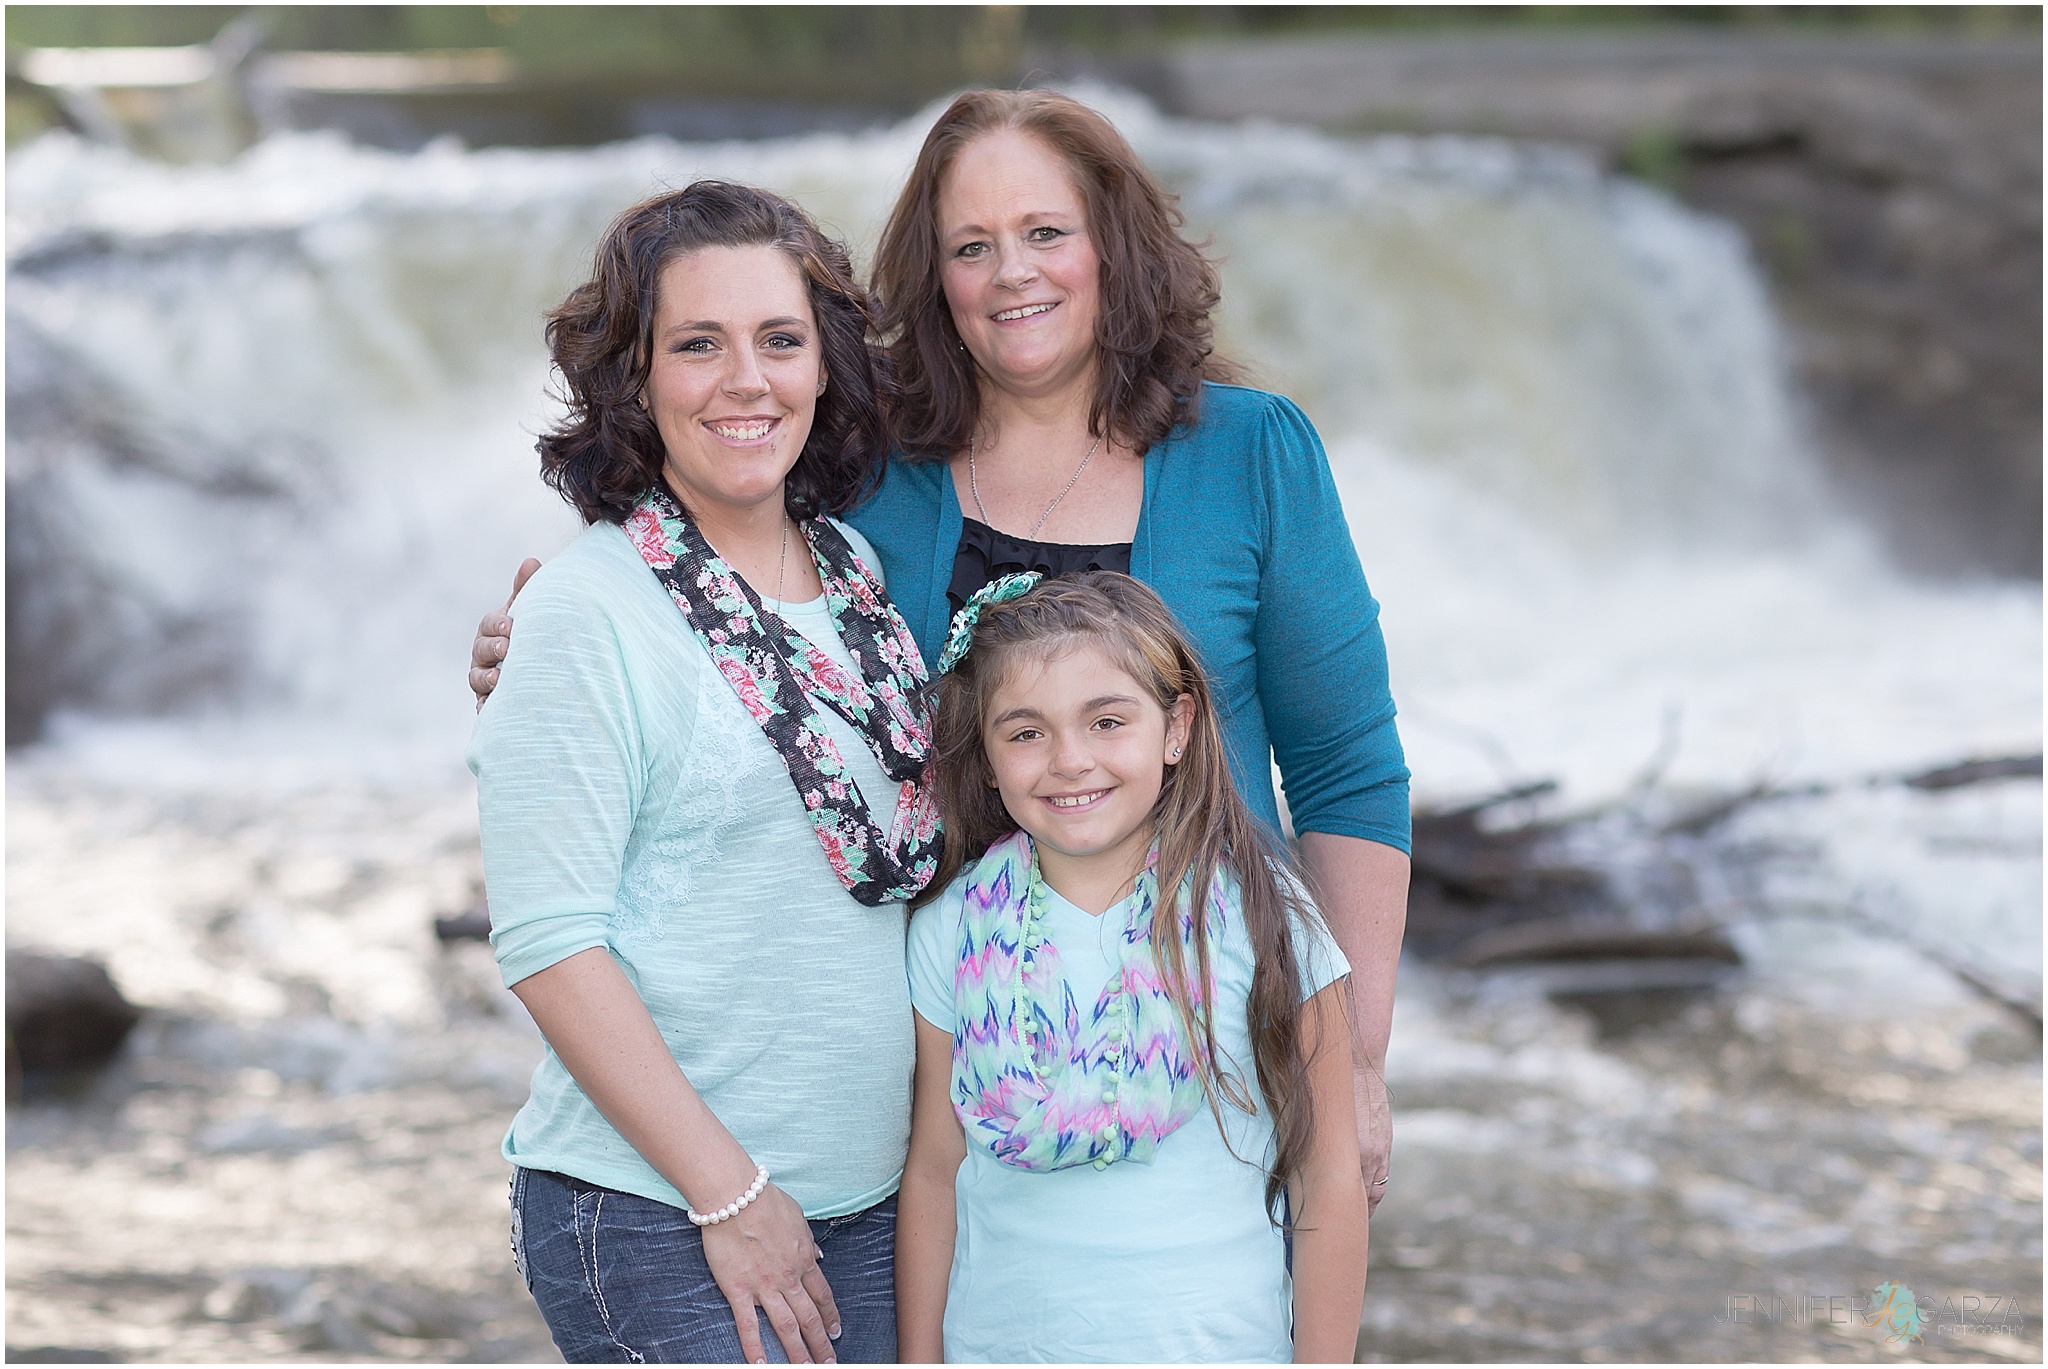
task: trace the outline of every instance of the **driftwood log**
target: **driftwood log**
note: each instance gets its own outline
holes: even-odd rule
[[[1413,815],[1413,844],[1407,946],[1426,959],[1457,959],[1474,940],[1527,924],[1559,925],[1592,918],[1610,927],[1620,925],[1620,911],[1602,872],[1558,858],[1554,848],[1561,824],[1541,822],[1488,826],[1484,820],[1495,809],[1548,796],[1558,785],[1547,779],[1446,809],[1418,808]]]
[[[1571,856],[1566,836],[1574,827],[1607,816],[1617,804],[1567,817],[1509,822],[1491,821],[1499,809],[1548,797],[1558,785],[1543,779],[1447,808],[1417,808],[1413,815],[1412,877],[1406,946],[1417,955],[1468,970],[1497,971],[1520,967],[1605,967],[1587,983],[1611,983],[1610,991],[1628,991],[1655,978],[1686,980],[1686,967],[1696,967],[1701,983],[1720,982],[1742,957],[1707,909],[1674,919],[1629,907],[1607,873]],[[2037,754],[1964,760],[1908,774],[1884,773],[1837,785],[1759,786],[1710,799],[1664,819],[1653,829],[1656,837],[1681,842],[1700,839],[1754,805],[1857,787],[1905,786],[1925,793],[2042,774],[2042,755]],[[1991,983],[1967,966],[1913,941],[1914,947],[1973,989],[2040,1025],[2039,1000]],[[1858,910],[1832,910],[1866,930],[1907,940],[1906,934]]]

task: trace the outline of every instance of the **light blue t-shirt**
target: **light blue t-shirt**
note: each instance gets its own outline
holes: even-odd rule
[[[956,1240],[943,1326],[947,1362],[1290,1362],[1292,1305],[1282,1234],[1267,1220],[1262,1164],[1270,1159],[1272,1127],[1256,1082],[1245,1012],[1254,962],[1241,919],[1231,917],[1224,936],[1212,943],[1218,1046],[1260,1106],[1256,1116],[1222,1106],[1230,1147],[1206,1108],[1162,1140],[1153,1163],[1118,1162],[1100,1171],[1085,1164],[1043,1173],[1012,1168],[971,1142],[956,1180]],[[908,952],[912,1001],[919,1015],[949,1034],[956,1024],[953,989],[965,874],[912,918]],[[1121,904],[1096,918],[1048,889],[1044,923],[1076,1003],[1094,1003],[1113,972],[1128,909]],[[1350,970],[1342,953],[1319,924],[1296,932],[1304,1000]]]
[[[608,948],[642,998],[686,1077],[740,1144],[813,1219],[842,1215],[878,1203],[898,1188],[907,1145],[913,1038],[905,980],[903,904],[866,907],[853,900],[827,863],[783,762],[705,653],[682,613],[618,526],[596,524],[534,576],[515,605],[518,628],[498,686],[479,714],[468,759],[476,775],[493,945],[508,986],[588,948]],[[503,1144],[509,1161],[682,1206],[684,1198],[608,1124],[550,1049]],[[868,800],[887,816],[897,792],[860,736],[829,708],[817,713]],[[780,606],[783,617],[845,668],[854,669],[822,599]],[[877,564],[858,533],[847,536],[871,568]]]

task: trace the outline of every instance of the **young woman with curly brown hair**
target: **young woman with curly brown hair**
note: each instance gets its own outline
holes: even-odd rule
[[[585,518],[587,531],[523,588],[519,639],[472,740],[494,948],[505,980],[537,1022],[549,1047],[508,1133],[515,1257],[563,1355],[570,1360],[894,1360],[893,1206],[906,1144],[912,1037],[905,976],[904,903],[936,866],[935,813],[918,780],[926,766],[918,650],[872,574],[873,550],[832,518],[867,490],[885,454],[867,300],[842,249],[784,199],[743,187],[703,181],[626,211],[600,242],[592,274],[549,319],[547,333],[571,410],[540,443],[544,476]]]

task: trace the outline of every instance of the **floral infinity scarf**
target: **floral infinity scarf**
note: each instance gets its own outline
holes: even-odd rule
[[[834,873],[855,899],[868,907],[906,899],[925,887],[936,868],[939,843],[936,801],[922,780],[929,748],[928,724],[918,707],[927,675],[912,634],[842,535],[822,517],[798,524],[820,574],[833,626],[860,671],[853,676],[772,612],[715,552],[666,489],[656,487],[644,495],[624,524],[626,534],[674,599],[713,662],[783,761]],[[862,734],[887,776],[901,785],[885,832],[813,708],[813,700],[831,709]]]
[[[1141,874],[1122,935],[1120,964],[1085,1017],[1067,991],[1057,950],[1043,935],[1045,891],[1030,838],[1020,831],[994,845],[969,873],[956,949],[953,1098],[970,1140],[1012,1167],[1042,1172],[1091,1162],[1098,1171],[1119,1160],[1151,1163],[1160,1143],[1206,1104],[1196,1058],[1152,955],[1149,932],[1157,895],[1156,846]],[[1206,901],[1210,937],[1220,938],[1228,911],[1223,878],[1218,876]],[[1178,918],[1186,961],[1192,971],[1193,900],[1187,900]],[[1198,1022],[1210,986],[1196,984],[1193,1005]]]

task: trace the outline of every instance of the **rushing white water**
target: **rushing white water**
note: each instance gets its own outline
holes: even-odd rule
[[[1666,785],[1734,787],[1761,780],[1839,783],[1973,755],[2037,750],[2040,742],[2041,599],[2034,585],[1914,585],[1889,571],[1821,491],[1787,385],[1766,295],[1735,231],[1562,151],[1464,139],[1339,140],[1291,128],[1176,123],[1123,96],[1091,92],[1171,185],[1224,263],[1223,346],[1320,423],[1386,626],[1418,796],[1437,799],[1553,775],[1574,804],[1614,795],[1663,747]],[[549,555],[575,533],[574,517],[536,479],[532,437],[553,415],[539,317],[575,281],[608,217],[644,194],[714,174],[792,193],[865,255],[930,116],[879,132],[707,146],[652,139],[581,151],[369,151],[324,134],[276,137],[227,167],[168,167],[53,134],[8,159],[10,591],[24,615],[52,624],[30,669],[51,677],[60,710],[28,765],[172,786],[302,787],[350,776],[439,786],[458,778],[469,713],[462,677],[469,634],[525,554]],[[2023,781],[1956,796],[1835,797],[1774,816],[1815,848],[1801,878],[1878,904],[2039,992],[2039,786]]]

